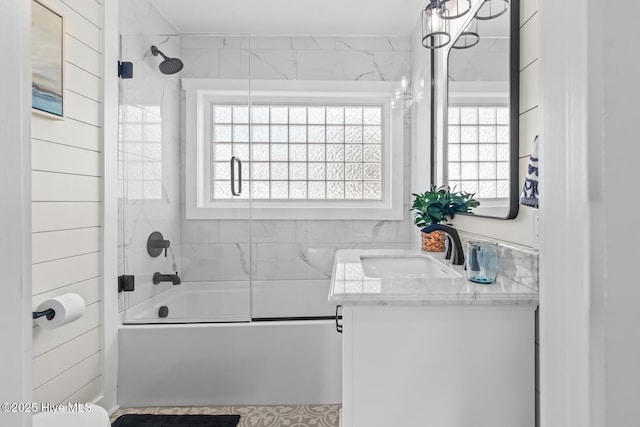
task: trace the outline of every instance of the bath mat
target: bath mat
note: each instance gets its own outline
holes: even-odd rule
[[[112,427],[236,427],[240,419],[240,415],[164,415],[142,414],[132,414],[128,415],[123,415],[117,418],[112,425]]]

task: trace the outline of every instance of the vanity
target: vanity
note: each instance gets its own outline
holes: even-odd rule
[[[341,324],[336,324],[343,333],[343,406],[341,416],[341,427],[425,426],[430,427],[533,427],[535,422],[535,362],[534,358],[535,310],[538,304],[538,294],[535,290],[501,277],[492,285],[473,284],[465,279],[461,267],[445,265],[440,254],[431,255],[417,250],[340,250],[336,252],[328,301],[342,305]]]

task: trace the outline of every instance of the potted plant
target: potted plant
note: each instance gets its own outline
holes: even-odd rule
[[[414,201],[411,210],[414,215],[414,223],[421,228],[431,224],[445,223],[454,218],[456,213],[465,213],[470,212],[472,208],[479,206],[479,202],[473,198],[475,194],[464,192],[459,192],[452,190],[447,186],[442,186],[437,188],[432,184],[429,191],[422,193],[413,193]],[[430,233],[422,233],[422,250],[433,252],[441,252],[445,250],[445,232],[437,230]]]

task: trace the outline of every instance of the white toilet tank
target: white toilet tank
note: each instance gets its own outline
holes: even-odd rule
[[[81,412],[42,412],[33,416],[32,427],[110,427],[110,420],[107,411],[98,405],[90,405],[88,410]]]

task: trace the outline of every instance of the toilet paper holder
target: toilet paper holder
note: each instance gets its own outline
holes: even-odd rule
[[[82,296],[76,293],[70,292],[42,301],[32,312],[32,317],[40,328],[48,330],[57,328],[79,319],[85,312],[86,308],[86,304]]]
[[[47,320],[52,320],[55,316],[55,310],[51,309],[49,309],[42,311],[32,312],[32,319],[37,319],[46,316]]]

